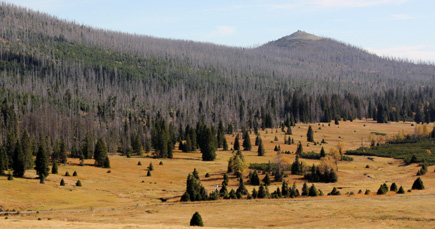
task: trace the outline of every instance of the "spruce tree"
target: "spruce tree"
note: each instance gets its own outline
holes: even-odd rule
[[[261,138],[259,141],[258,152],[258,156],[263,156],[265,155],[265,151]]]
[[[260,181],[257,171],[254,171],[252,174],[252,175],[249,179],[250,184],[253,185],[260,185]]]
[[[226,138],[224,138],[223,141],[223,150],[226,151],[228,150],[228,146]]]
[[[247,130],[244,135],[244,137],[243,146],[245,151],[249,151],[253,148],[252,147],[249,134]]]
[[[110,168],[111,166],[110,165],[110,161],[108,156],[106,156],[103,164],[103,168]]]
[[[395,183],[391,183],[393,184],[390,186],[390,191],[398,192],[397,191],[397,185]]]
[[[205,161],[211,161],[215,160],[216,156],[217,145],[217,141],[216,137],[212,131],[209,127],[202,127],[201,133],[200,136],[200,140],[199,144],[202,155],[202,160]]]
[[[65,141],[62,139],[60,140],[59,157],[59,162],[65,165],[67,162],[67,149]]]
[[[305,184],[304,182],[302,189],[302,196],[308,196],[309,194],[309,189],[306,182]]]
[[[255,141],[255,146],[259,146],[261,139],[259,135],[257,135]]]
[[[83,140],[82,147],[82,152],[84,159],[91,159],[93,156],[93,152],[94,146],[92,137],[90,133],[86,133],[86,134]]]
[[[320,158],[327,156],[326,155],[324,148],[322,146],[320,153]]]
[[[60,186],[65,186],[65,182],[64,179],[61,179],[60,184]]]
[[[103,139],[101,138],[99,138],[95,146],[94,154],[95,164],[95,165],[99,167],[103,167],[106,159],[108,155],[107,148],[107,147]]]
[[[58,167],[57,162],[55,159],[52,164],[52,172],[50,173],[54,174],[58,174]]]
[[[318,194],[317,190],[314,185],[313,183],[309,190],[309,196],[318,196]]]
[[[195,212],[190,221],[190,226],[198,226],[202,227],[204,226],[201,215],[197,212]]]
[[[82,185],[81,181],[79,180],[76,182],[76,186],[81,187]]]
[[[400,186],[399,190],[396,192],[399,194],[404,194],[405,192],[402,186]]]
[[[1,146],[0,149],[0,175],[5,175],[5,171],[8,170],[8,166],[9,162],[8,155],[5,147]]]
[[[142,143],[140,134],[134,133],[131,138],[131,148],[134,154],[137,155],[141,156],[142,154]]]
[[[25,168],[26,164],[25,157],[22,147],[22,146],[19,141],[17,141],[15,149],[13,164],[13,175],[17,177],[23,177],[25,173]]]
[[[267,192],[265,186],[262,185],[264,184],[260,184],[259,190],[257,196],[257,198],[266,198],[268,197]]]
[[[307,141],[310,142],[314,142],[314,135],[311,125],[310,125],[307,132]]]
[[[412,186],[412,189],[415,190],[423,190],[425,188],[423,182],[419,176],[414,182]]]
[[[32,141],[26,130],[25,130],[21,138],[21,144],[25,160],[25,169],[32,169],[34,165],[33,153],[32,146]]]
[[[73,174],[73,176],[77,176],[78,175],[76,171],[74,171]],[[68,176],[69,176],[69,175],[68,174]]]
[[[234,143],[233,149],[236,150],[240,150],[239,135],[237,134],[235,138]]]
[[[151,172],[148,168],[147,173],[148,178],[150,175],[151,177]]]
[[[44,140],[41,140],[37,153],[36,158],[35,165],[35,169],[37,173],[40,177],[47,177],[49,174],[49,163],[48,154],[46,149],[45,142]]]
[[[263,180],[263,181],[265,185],[265,186],[269,186],[271,182],[270,178],[268,173],[266,173],[266,175]]]
[[[147,167],[149,171],[150,169],[150,171],[154,170],[154,168],[152,163],[151,161],[148,167]],[[196,169],[195,170],[196,172]]]
[[[302,143],[299,141],[296,152],[295,153],[296,155],[300,155],[303,151]]]

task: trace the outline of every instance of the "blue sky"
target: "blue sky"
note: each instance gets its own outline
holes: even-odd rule
[[[250,47],[263,44],[300,30],[322,36],[333,38],[368,50],[375,53],[382,55],[435,62],[435,1],[431,0],[248,0],[191,1],[149,0],[125,0],[121,1],[107,0],[5,0],[11,3],[48,13],[57,17],[96,27],[158,37],[210,42],[220,44],[233,46]]]

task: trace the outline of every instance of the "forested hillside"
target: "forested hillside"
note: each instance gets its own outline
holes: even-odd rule
[[[56,148],[57,142],[63,140],[67,149],[74,153],[101,137],[108,143],[109,152],[125,152],[137,144],[150,147],[153,132],[160,131],[169,135],[172,144],[185,139],[190,127],[200,127],[199,121],[208,126],[221,124],[227,133],[229,129],[250,128],[268,128],[295,122],[329,121],[342,118],[348,120],[365,117],[374,118],[381,122],[405,120],[415,120],[419,122],[435,121],[435,65],[417,63],[378,57],[363,50],[328,38],[322,38],[300,32],[256,48],[237,48],[197,42],[156,38],[94,28],[58,19],[45,14],[2,3],[0,11],[0,62],[1,140],[10,157],[14,155],[16,142],[26,131],[33,142],[32,152],[37,152],[36,142],[43,138],[47,138],[49,149]]]

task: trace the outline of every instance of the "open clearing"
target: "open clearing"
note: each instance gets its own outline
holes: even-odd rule
[[[71,227],[75,228],[164,227],[180,228],[188,225],[191,217],[195,211],[199,211],[206,226],[215,227],[335,227],[356,227],[360,228],[387,227],[433,227],[435,223],[435,166],[429,167],[426,175],[422,176],[426,189],[400,195],[393,193],[381,196],[375,194],[379,186],[385,182],[389,185],[393,182],[407,190],[411,188],[419,168],[415,163],[405,167],[401,161],[390,158],[355,156],[352,162],[339,162],[338,182],[333,184],[315,183],[316,187],[326,194],[334,187],[340,188],[341,196],[308,197],[291,199],[237,200],[226,200],[180,203],[178,198],[184,193],[186,177],[195,167],[198,171],[203,185],[209,191],[213,191],[216,185],[221,184],[231,152],[218,150],[216,161],[202,162],[200,153],[183,153],[176,151],[174,159],[128,158],[115,155],[111,156],[111,173],[106,173],[110,170],[90,166],[94,160],[87,160],[84,167],[78,166],[78,160],[70,159],[68,165],[59,167],[59,175],[50,174],[47,178],[45,186],[40,184],[34,171],[27,171],[25,180],[17,178],[9,182],[6,177],[0,177],[0,204],[3,210],[19,210],[20,214],[9,214],[6,219],[2,217],[0,225],[6,228],[20,228],[27,227],[38,228]],[[394,136],[400,129],[413,134],[414,128],[410,122],[402,123],[379,124],[366,120],[350,122],[340,122],[340,125],[312,124],[315,142],[324,139],[328,143],[321,145],[306,144],[307,124],[297,124],[291,136],[295,142],[301,141],[305,151],[313,151],[318,153],[323,145],[327,152],[340,141],[345,144],[345,149],[352,149],[369,144],[368,137],[372,131]],[[265,157],[258,157],[256,145],[250,152],[243,151],[246,161],[252,163],[274,161],[276,154],[272,149],[279,144],[282,151],[296,152],[296,144],[284,145],[284,133],[279,129],[268,129],[260,133],[267,151]],[[302,188],[302,176],[289,175],[285,179],[291,183],[296,182],[298,190]],[[237,188],[238,183],[234,176],[230,176],[229,190]],[[151,178],[146,176],[146,169],[150,162],[154,165]],[[317,164],[318,160],[301,159],[308,165]],[[227,135],[227,140],[231,149],[235,136]],[[363,191],[367,189],[372,190],[370,195],[358,194],[359,189]],[[78,176],[64,177],[66,170],[71,174],[77,170]],[[273,183],[269,189],[271,193],[282,183]],[[283,157],[289,157],[292,162],[295,158],[294,154],[283,154]],[[73,186],[77,180],[81,180],[83,187]],[[59,185],[62,177],[67,182],[65,187]],[[169,198],[168,202],[162,203],[159,198]],[[255,143],[255,135],[251,133],[251,142]],[[39,213],[24,213],[29,210],[39,211]],[[252,190],[253,186],[247,185],[248,191]],[[355,195],[343,195],[354,191]],[[205,178],[206,173],[210,174],[210,178]],[[276,135],[279,141],[273,141]],[[136,164],[141,160],[142,166]]]

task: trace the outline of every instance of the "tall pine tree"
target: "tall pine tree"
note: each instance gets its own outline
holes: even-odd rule
[[[35,169],[37,173],[40,177],[41,179],[47,177],[49,174],[49,158],[47,150],[45,145],[45,141],[43,140],[41,140],[40,145],[39,145],[36,157],[35,165]]]

